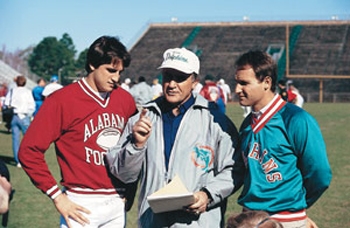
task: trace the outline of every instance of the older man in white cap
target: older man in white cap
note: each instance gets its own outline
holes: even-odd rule
[[[167,49],[163,55],[164,59],[160,67],[162,74],[163,95],[150,103],[143,105],[143,111],[129,120],[128,125],[122,135],[117,146],[107,153],[107,158],[111,172],[123,182],[130,183],[140,180],[139,211],[139,218],[138,225],[143,228],[164,227],[224,227],[224,214],[227,198],[232,192],[234,187],[232,175],[233,158],[237,139],[237,131],[233,123],[223,114],[218,111],[211,113],[210,103],[200,95],[196,96],[192,92],[197,82],[196,78],[199,73],[200,65],[198,57],[192,52],[184,48]],[[182,181],[186,189],[194,194],[192,200],[176,208],[170,208],[170,204],[166,202],[161,214],[149,205],[147,197],[162,188],[176,177]]]

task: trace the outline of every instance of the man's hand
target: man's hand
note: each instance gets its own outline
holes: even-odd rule
[[[132,130],[133,130],[134,145],[138,148],[140,148],[144,147],[145,144],[150,135],[152,128],[152,124],[149,117],[147,115],[146,117],[147,111],[147,109],[143,109],[141,112],[139,120],[135,123]]]
[[[207,194],[206,193],[202,191],[199,191],[194,193],[195,203],[194,203],[188,207],[187,211],[191,213],[198,215],[206,211],[207,207],[207,206],[209,203],[209,199]]]
[[[69,221],[69,217],[70,218],[80,223],[83,227],[85,224],[89,224],[89,221],[82,213],[90,214],[91,212],[85,208],[72,202],[67,196],[66,194],[62,193],[53,200],[54,203],[58,211],[64,218],[69,228],[71,225]]]
[[[12,189],[11,183],[9,182],[8,181],[4,176],[0,176],[0,214],[3,214],[7,212],[9,208],[9,200]]]

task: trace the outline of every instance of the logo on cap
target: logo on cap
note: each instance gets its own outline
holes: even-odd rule
[[[187,74],[191,74],[194,73],[199,74],[199,71],[200,65],[198,57],[191,51],[190,51],[185,48],[176,48],[172,49],[169,49],[164,52],[163,57],[164,59],[161,65],[158,69],[169,68],[171,68],[182,72]]]

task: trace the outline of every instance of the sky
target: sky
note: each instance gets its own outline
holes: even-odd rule
[[[103,35],[118,36],[126,47],[130,48],[148,27],[151,23],[162,22],[170,22],[175,18],[180,22],[232,22],[243,21],[244,17],[252,21],[279,21],[312,20],[330,20],[335,16],[340,20],[350,20],[350,0],[228,0],[138,0],[119,1],[115,0],[0,0],[0,51],[13,52],[39,43],[46,37],[55,37],[59,40],[64,33],[68,33],[72,39],[78,53],[89,47],[94,40]]]

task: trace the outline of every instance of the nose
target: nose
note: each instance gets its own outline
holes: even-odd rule
[[[235,89],[235,93],[238,94],[242,91],[242,86],[241,85],[237,83]]]
[[[175,87],[177,83],[173,80],[171,80],[168,82],[168,86],[171,87]]]
[[[112,77],[112,79],[114,82],[118,82],[120,78],[120,74],[118,70],[117,72],[114,73]]]

